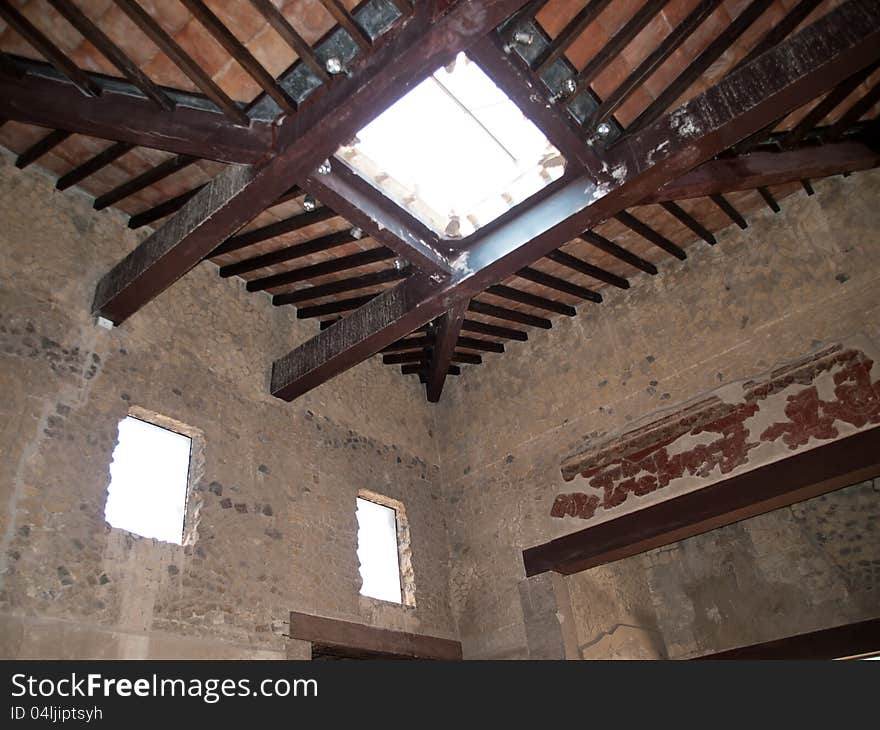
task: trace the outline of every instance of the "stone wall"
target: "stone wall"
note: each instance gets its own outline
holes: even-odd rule
[[[880,345],[880,171],[819,182],[816,197],[788,197],[782,214],[756,214],[749,230],[727,229],[713,248],[695,243],[686,262],[667,259],[658,277],[636,276],[629,291],[606,291],[604,305],[583,304],[576,318],[557,318],[551,331],[540,331],[448,382],[440,405],[428,405],[418,383],[370,360],[288,405],[267,394],[269,363],[314,333],[314,327],[202,264],[118,329],[100,330],[87,313],[97,279],[140,240],[113,211],[93,212],[90,199],[74,191],[60,195],[40,172],[14,170],[6,156],[0,159],[0,543],[0,657],[298,657],[301,647],[284,640],[286,614],[293,610],[462,640],[465,657],[686,657],[878,615],[877,483],[867,483],[568,578],[547,575],[524,581],[521,550],[585,526],[586,513],[554,506],[562,494],[591,495],[589,455],[682,407],[737,388],[763,374],[845,344],[864,371]],[[105,525],[103,511],[117,423],[134,407],[185,423],[204,439],[188,511],[192,539],[183,547],[137,538]],[[360,597],[356,552],[355,496],[361,488],[403,502],[410,525],[416,606],[405,608]],[[654,497],[634,492],[610,509],[636,509]],[[811,431],[805,447],[850,431]],[[815,392],[830,403],[835,389],[823,380]],[[717,463],[705,479],[718,479],[726,467]],[[672,488],[700,488],[699,479]],[[779,448],[760,459],[784,457]]]
[[[98,329],[88,312],[97,279],[143,237],[125,228],[123,217],[111,211],[96,213],[85,194],[55,192],[52,180],[37,171],[17,171],[5,155],[0,160],[0,556],[0,657],[281,657],[288,651],[284,637],[288,612],[294,610],[445,637],[456,636],[448,595],[448,551],[432,426],[434,417],[417,383],[371,360],[289,405],[268,395],[270,362],[315,332],[316,324],[296,320],[292,308],[272,308],[268,298],[247,293],[241,281],[219,278],[213,264],[202,264],[118,329]],[[204,435],[203,460],[190,502],[189,519],[198,536],[184,547],[136,537],[105,525],[103,511],[118,421],[136,406],[186,424]],[[404,502],[410,526],[417,606],[406,608],[361,597],[356,550],[355,497],[363,488]]]
[[[833,421],[834,434],[780,419],[794,391],[785,391],[772,418],[764,418],[753,438],[780,422],[767,438],[783,438],[771,448],[765,443],[748,464],[720,459],[698,475],[686,473],[665,492],[634,492],[579,514],[582,501],[601,493],[601,484],[590,483],[588,462],[575,456],[601,452],[604,443],[656,422],[692,403],[709,403],[709,396],[733,383],[739,391],[782,365],[792,366],[828,349],[852,342],[867,355],[859,361],[867,368],[880,346],[880,171],[819,181],[813,198],[800,193],[785,199],[781,214],[754,214],[749,229],[726,228],[713,248],[699,242],[690,247],[688,261],[665,258],[659,276],[634,276],[631,289],[607,291],[603,305],[582,304],[576,318],[555,318],[552,331],[531,331],[528,344],[511,343],[503,356],[492,357],[447,385],[438,415],[441,472],[448,505],[452,574],[451,596],[466,657],[528,657],[535,637],[529,622],[536,599],[537,587],[523,590],[522,550],[613,516],[679,490],[698,488],[726,474],[725,467],[744,469],[787,455],[786,434],[806,434],[805,448],[846,433],[851,426]],[[665,611],[686,610],[688,591],[705,582],[706,599],[719,582],[706,565],[692,566],[660,588],[649,584],[660,572],[650,560],[663,561],[662,552],[596,569],[568,582],[573,610],[603,617],[582,618],[579,642],[590,655],[665,652],[679,656],[751,642],[755,636],[744,629],[744,621],[756,621],[753,602],[731,603],[716,613],[705,601],[695,604],[694,635],[680,636],[663,624]],[[816,610],[802,624],[842,624],[862,609],[847,610],[831,558],[796,561],[788,578],[821,591],[809,599]],[[736,526],[670,548],[673,561],[721,540],[726,561],[741,552],[742,565],[752,565],[768,546],[755,547],[751,528]],[[594,638],[618,625],[634,624],[660,638],[620,650]],[[803,548],[804,531],[793,524],[778,548],[780,562]],[[820,399],[835,399],[834,383],[801,383],[791,381],[803,390],[815,384]],[[864,531],[866,560],[880,558],[876,532]],[[877,369],[875,365],[864,396],[877,405]],[[765,627],[770,635],[790,619],[769,615]],[[708,631],[718,616],[724,616],[730,633]],[[796,610],[790,595],[777,606],[782,615]],[[718,434],[701,434],[690,446],[714,442]],[[575,493],[577,501],[559,505],[558,496]],[[828,552],[839,548],[840,535],[829,539]],[[761,610],[776,611],[770,596]],[[857,427],[872,428],[872,414]],[[829,495],[832,506],[845,497]],[[562,465],[578,465],[563,474]]]

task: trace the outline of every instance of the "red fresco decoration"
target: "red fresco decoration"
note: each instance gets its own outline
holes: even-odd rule
[[[624,434],[612,441],[569,460],[562,468],[563,478],[568,482],[578,474],[589,480],[589,486],[602,494],[569,493],[557,495],[550,516],[560,518],[568,516],[591,520],[600,508],[606,510],[621,506],[630,495],[645,496],[668,486],[672,480],[684,477],[709,477],[717,467],[722,475],[748,463],[750,452],[762,443],[782,442],[791,450],[798,450],[812,439],[832,440],[841,435],[836,424],[843,423],[858,428],[880,423],[880,377],[872,381],[873,361],[860,350],[846,349],[838,345],[773,371],[766,379],[743,383],[744,394],[741,403],[731,404],[712,396],[652,423]],[[786,397],[783,420],[775,422],[756,435],[750,433],[745,423],[758,413],[767,398],[794,385],[804,385],[802,389]],[[703,442],[678,453],[670,453],[670,447],[683,437],[703,434]],[[833,400],[821,398],[815,381],[830,371],[833,384]]]

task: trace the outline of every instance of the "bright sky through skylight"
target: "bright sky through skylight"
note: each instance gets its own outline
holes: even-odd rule
[[[117,444],[110,467],[111,479],[105,509],[105,519],[112,526],[143,536],[178,544],[182,541],[191,441],[188,437],[129,416],[119,423]]]
[[[356,144],[340,149],[340,156],[439,233],[451,233],[445,229],[453,215],[460,219],[461,235],[467,235],[563,175],[565,162],[539,129],[519,111],[515,104],[466,56],[460,53],[453,64],[436,72],[359,132]]]
[[[362,579],[361,595],[398,603],[401,603],[401,592],[396,517],[395,510],[365,499],[357,498],[358,545],[357,554],[360,565],[359,569]]]

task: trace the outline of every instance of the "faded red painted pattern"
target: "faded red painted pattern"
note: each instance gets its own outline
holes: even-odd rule
[[[761,443],[773,443],[780,440],[793,451],[805,445],[812,439],[831,440],[839,437],[838,422],[859,428],[880,423],[880,378],[872,382],[873,361],[860,351],[835,346],[773,372],[765,380],[745,382],[742,403],[729,404],[713,396],[653,423],[625,434],[598,449],[587,452],[563,468],[563,477],[568,481],[578,474],[588,479],[591,488],[602,491],[601,497],[594,494],[572,493],[557,495],[550,516],[592,519],[598,509],[611,509],[624,503],[631,494],[643,496],[668,486],[672,480],[686,476],[707,477],[717,468],[724,475],[749,462],[749,453]],[[769,426],[756,438],[751,436],[745,421],[759,413],[763,401],[790,386],[799,384],[806,387],[787,397],[783,420]],[[679,453],[670,454],[669,449],[680,438],[702,434],[716,436]],[[826,401],[820,398],[815,381],[822,375],[833,370],[834,399]]]

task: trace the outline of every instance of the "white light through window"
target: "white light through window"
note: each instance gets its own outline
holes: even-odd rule
[[[111,479],[105,509],[105,519],[110,525],[139,535],[177,544],[182,544],[191,442],[188,437],[130,416],[120,421],[117,442],[110,468]]]
[[[359,569],[362,580],[361,594],[367,596],[397,603],[401,603],[401,592],[396,513],[392,508],[358,497],[356,514],[358,525],[358,541],[357,554],[360,565]]]
[[[459,54],[452,65],[440,69],[359,132],[355,140],[336,153],[360,174],[440,235],[451,237],[466,236],[562,176],[566,161],[535,125],[522,114],[513,102],[465,54]]]

